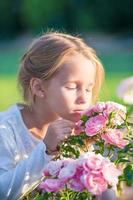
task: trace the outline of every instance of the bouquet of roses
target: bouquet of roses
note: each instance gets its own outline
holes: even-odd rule
[[[47,164],[44,170],[44,180],[39,187],[42,192],[38,197],[44,199],[78,199],[95,199],[103,192],[112,187],[115,191],[121,180],[122,181],[126,181],[130,186],[133,182],[133,162],[132,158],[133,154],[132,133],[133,133],[132,124],[128,120],[128,114],[125,106],[118,104],[114,102],[98,102],[98,103],[82,113],[81,114],[81,119],[76,124],[75,130],[73,135],[66,139],[60,146],[60,150],[57,156],[51,161]]]
[[[99,154],[95,154],[94,152],[89,152],[91,153],[86,153],[82,155],[77,159],[64,159],[56,161],[51,161],[46,167],[44,171],[44,175],[48,178],[39,186],[45,191],[50,192],[57,192],[63,189],[63,188],[67,188],[78,193],[75,195],[75,193],[70,195],[75,197],[76,196],[80,191],[80,193],[85,191],[86,190],[88,191],[88,195],[98,195],[100,194],[108,188],[108,186],[111,186],[115,188],[117,183],[118,183],[118,177],[121,173],[121,171],[117,169],[113,163],[111,163],[109,159],[105,158]],[[111,172],[112,176],[109,176]],[[71,199],[73,198],[68,198]]]

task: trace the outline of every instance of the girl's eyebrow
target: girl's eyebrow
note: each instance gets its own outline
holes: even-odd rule
[[[77,83],[77,82],[70,80],[66,81],[64,81],[65,84],[70,83]]]
[[[63,80],[64,84],[71,83],[79,83],[77,81],[73,80],[67,80],[69,81],[64,81]],[[88,85],[88,87],[91,86],[95,85],[94,84],[94,82],[90,82]]]
[[[94,84],[94,82],[90,82],[88,85],[89,86],[93,86]]]

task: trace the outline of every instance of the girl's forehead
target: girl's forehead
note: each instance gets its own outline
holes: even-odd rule
[[[82,77],[87,78],[87,79],[91,77],[91,78],[95,77],[96,72],[96,68],[92,63],[90,60],[79,54],[78,56],[68,57],[68,59],[67,59],[61,64],[60,69],[55,76],[59,78],[60,77],[62,78],[70,76],[68,77]]]

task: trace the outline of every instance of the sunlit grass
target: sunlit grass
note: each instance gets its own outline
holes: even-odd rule
[[[120,102],[121,104],[121,99],[118,98],[117,94],[117,90],[118,86],[122,80],[123,80],[129,77],[130,75],[131,77],[131,73],[127,71],[128,72],[121,72],[117,73],[111,72],[106,73],[105,81],[101,91],[100,99],[104,101],[107,100]]]
[[[12,104],[21,100],[20,93],[19,95],[19,90],[17,84],[16,77],[12,75],[13,76],[9,75],[11,76],[0,76],[0,110],[2,110],[6,108]]]

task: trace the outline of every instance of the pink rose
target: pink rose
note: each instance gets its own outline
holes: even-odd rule
[[[84,161],[83,166],[86,171],[95,170],[101,170],[105,164],[106,162],[107,164],[108,160],[103,158],[102,155],[98,154],[91,153],[87,160],[85,160],[85,163]]]
[[[112,122],[115,124],[121,125],[124,121],[126,118],[126,114],[127,110],[126,112],[126,107],[120,104],[113,102],[108,101],[107,103],[106,101],[106,108],[103,112],[103,115],[108,118],[113,111],[114,114]]]
[[[114,187],[116,187],[116,186],[118,182],[118,176],[122,175],[121,174],[121,171],[117,169],[115,165],[113,163],[109,163],[105,165],[104,164],[102,171],[103,175],[105,179],[108,183],[110,185]]]
[[[81,178],[84,172],[84,170],[80,162],[80,165],[78,161],[77,163],[77,167],[76,172],[74,176],[69,182],[71,188],[76,191],[82,192],[85,188],[84,184],[82,182]]]
[[[80,116],[85,115],[89,117],[92,116],[93,112],[93,110],[94,106],[90,106],[88,109],[84,110],[81,114],[82,115]]]
[[[128,143],[128,141],[123,139],[123,133],[118,129],[108,129],[107,128],[106,133],[102,134],[102,136],[101,136],[104,141],[109,144],[116,146],[120,148],[124,148]]]
[[[85,128],[86,126],[85,131],[88,136],[93,136],[99,133],[105,126],[107,122],[107,120],[104,116],[100,115],[96,115],[98,116],[91,117],[85,124]]]
[[[106,106],[104,102],[99,102],[95,105],[94,105],[82,112],[82,115],[86,115],[86,116],[90,117],[95,113],[102,113],[104,110]]]
[[[58,176],[59,179],[63,179],[65,181],[69,180],[71,178],[75,175],[76,171],[76,163],[74,162],[72,163],[70,163],[61,169]]]
[[[93,112],[97,113],[101,113],[105,110],[106,106],[107,105],[103,102],[99,102],[94,106],[93,111]]]
[[[99,195],[106,190],[108,186],[106,181],[102,175],[102,173],[97,174],[99,175],[91,174],[86,174],[84,175],[82,180],[83,180],[85,186],[88,190],[90,192],[95,195]]]
[[[122,105],[115,102],[109,101],[108,101],[105,103],[106,105],[105,111],[106,110],[110,113],[113,111],[120,110],[125,113],[126,113],[126,107]]]
[[[125,122],[124,121],[126,118],[126,114],[121,111],[117,111],[119,112],[116,112],[114,117],[111,122],[116,125],[120,125]]]
[[[45,166],[44,171],[44,175],[47,176],[51,175],[52,176],[56,176],[60,173],[59,172],[63,165],[63,161],[59,160],[55,161],[51,161]]]
[[[85,190],[85,186],[84,185],[80,180],[79,178],[72,178],[69,183],[70,184],[70,188],[75,191],[79,192],[83,192],[81,191]]]
[[[47,192],[56,192],[63,188],[65,184],[65,183],[58,179],[46,179],[44,182],[39,185],[39,188],[42,189]]]
[[[84,121],[80,120],[75,124],[74,132],[77,136],[78,135],[82,132],[84,132],[84,127],[82,126],[83,122]]]
[[[75,161],[71,158],[65,158],[61,160],[62,162],[62,168],[68,165],[69,164],[74,162]]]

